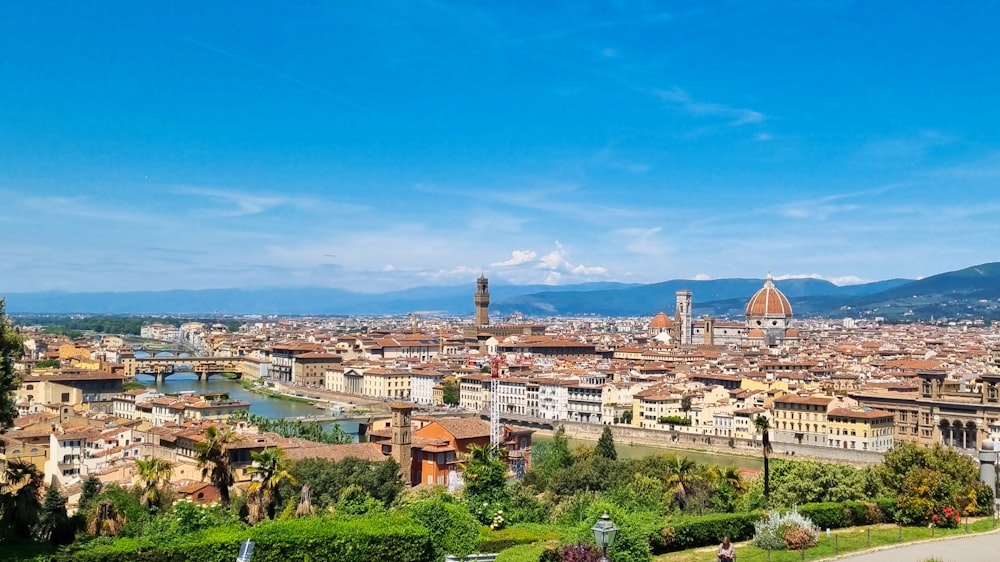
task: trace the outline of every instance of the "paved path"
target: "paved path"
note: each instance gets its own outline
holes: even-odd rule
[[[913,544],[897,547],[891,547],[871,552],[838,558],[838,562],[921,562],[933,558],[948,562],[992,562],[1000,560],[1000,532],[984,533]]]

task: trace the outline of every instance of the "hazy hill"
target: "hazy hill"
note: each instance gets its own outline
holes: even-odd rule
[[[145,292],[125,292],[65,293],[61,292],[15,293],[7,295],[7,310],[12,313],[171,314],[265,314],[300,315],[401,314],[413,311],[435,311],[443,314],[472,315],[474,282],[466,284],[455,286],[427,286],[377,294],[362,293],[326,288],[216,289]],[[1000,318],[1000,263],[988,263],[917,280],[895,279],[842,287],[819,279],[791,279],[775,282],[792,303],[796,316],[857,317],[879,316],[896,320],[940,318]],[[687,289],[693,291],[693,314],[740,318],[748,298],[762,286],[763,279],[736,278],[712,280],[673,280],[650,284],[597,283],[557,286],[533,285],[491,285],[492,313],[502,315],[518,311],[530,316],[597,314],[607,316],[649,316],[661,311],[673,315],[676,290]]]

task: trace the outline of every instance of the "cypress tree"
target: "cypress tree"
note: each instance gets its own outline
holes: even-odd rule
[[[595,455],[611,460],[617,460],[617,453],[612,435],[611,428],[606,426],[596,445],[595,450]]]

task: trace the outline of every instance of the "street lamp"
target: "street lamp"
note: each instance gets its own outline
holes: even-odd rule
[[[592,528],[594,535],[596,544],[602,549],[602,562],[608,562],[607,555],[607,548],[614,542],[618,529],[609,517],[606,510]]]

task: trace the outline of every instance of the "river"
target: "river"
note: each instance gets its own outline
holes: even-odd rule
[[[178,373],[169,376],[161,384],[154,384],[154,377],[147,375],[137,375],[137,381],[164,394],[172,394],[184,392],[202,393],[207,392],[227,392],[231,399],[244,401],[250,404],[249,411],[254,414],[272,419],[304,416],[306,417],[322,413],[327,413],[307,403],[270,397],[246,390],[239,381],[230,380],[223,377],[211,377],[206,381],[198,381],[196,374]],[[339,423],[342,429],[358,438],[359,426],[357,422],[346,420]]]

